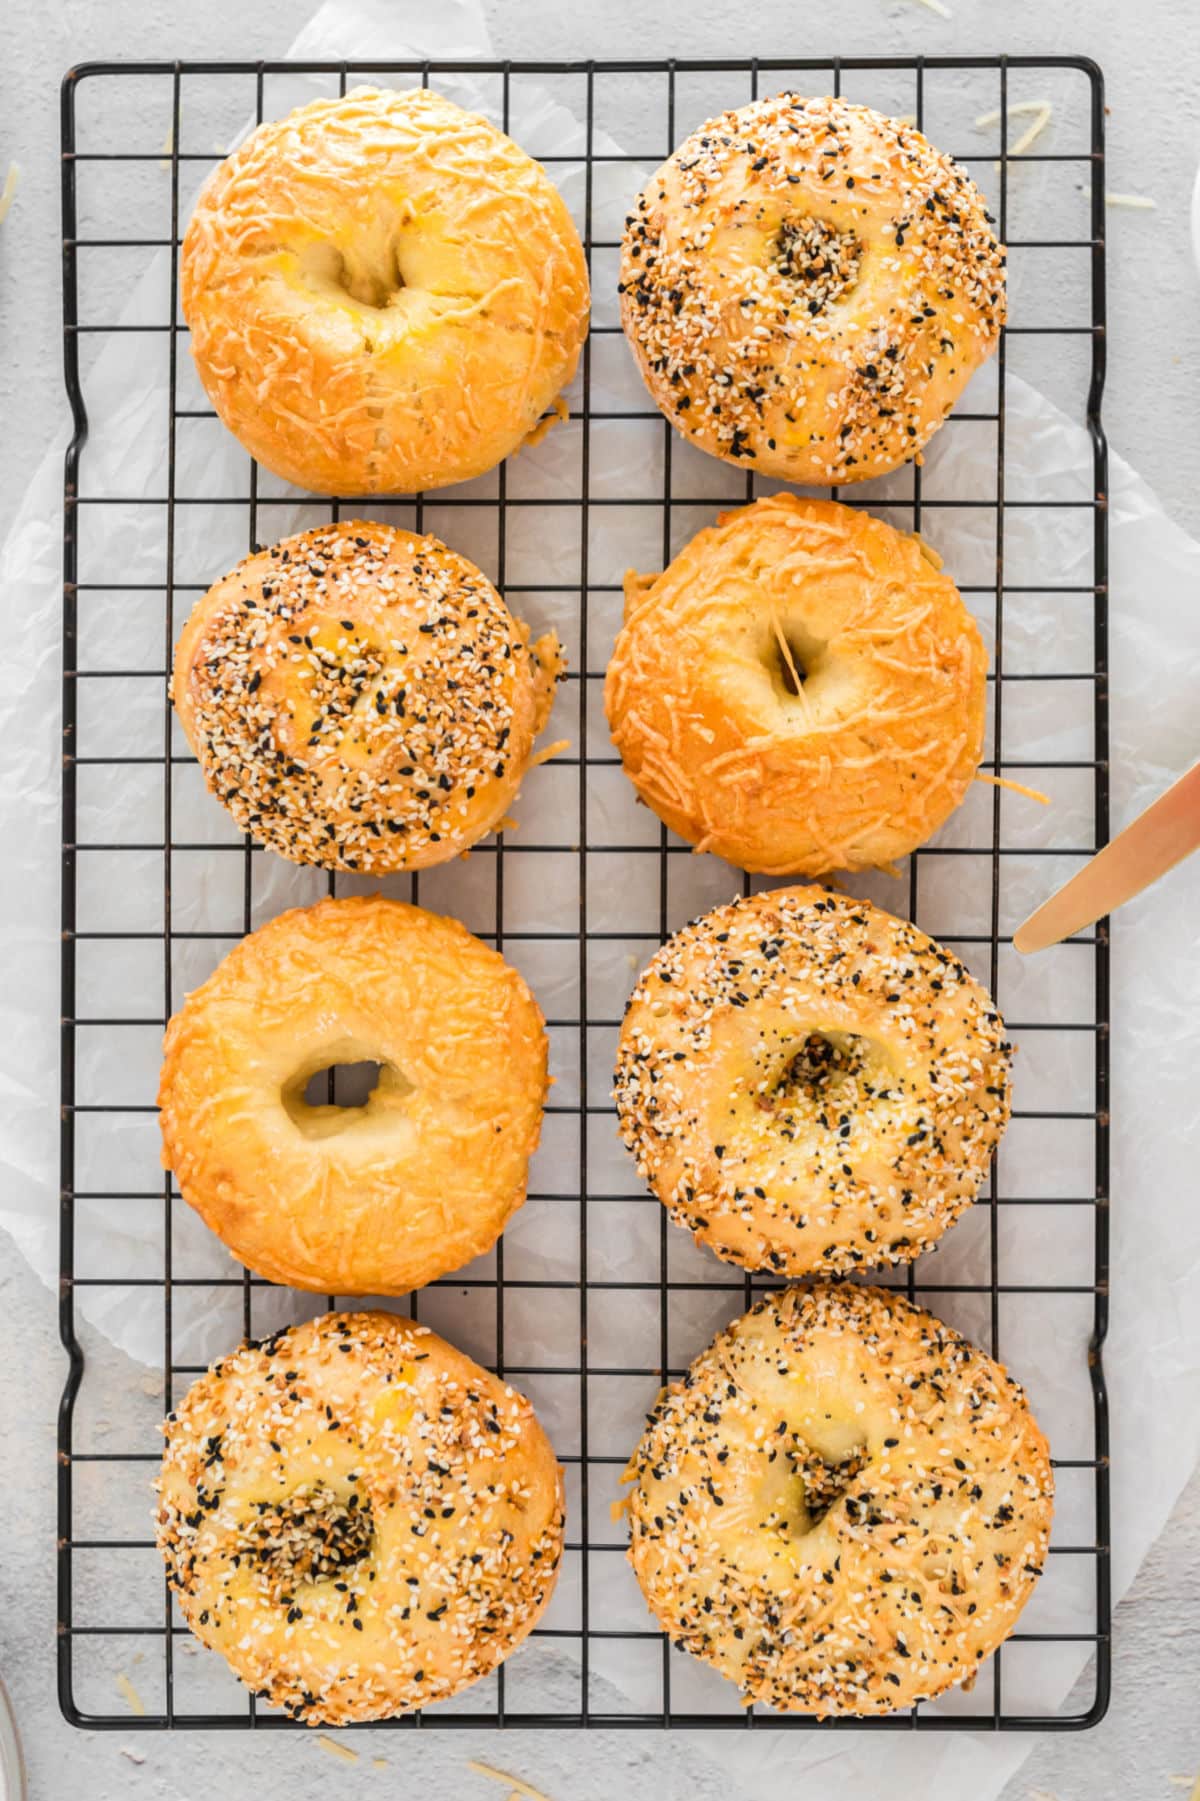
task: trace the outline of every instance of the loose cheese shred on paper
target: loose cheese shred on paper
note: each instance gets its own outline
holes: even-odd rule
[[[1008,778],[1004,778],[989,772],[978,770],[974,779],[998,787],[1007,789],[1048,806],[1051,798],[1043,792]]]
[[[953,17],[952,10],[944,4],[944,0],[917,0],[917,3],[923,5],[926,9],[947,20]]]
[[[982,131],[1000,122],[1005,113],[1008,117],[1033,115],[1032,122],[1007,150],[1007,157],[1012,158],[1026,154],[1037,139],[1048,126],[1053,115],[1053,104],[1049,101],[1030,100],[1012,103],[1005,109],[994,109],[977,116],[974,122],[975,129]]]
[[[517,455],[522,450],[532,448],[539,444],[551,429],[557,424],[567,422],[570,416],[568,403],[560,396],[554,402],[550,410],[530,432],[518,447]]]
[[[359,1753],[347,1746],[343,1745],[324,1734],[318,1734],[316,1741],[319,1747],[328,1754],[350,1763],[357,1763],[359,1759]]]
[[[554,741],[531,756],[527,765],[527,769],[531,769],[570,749],[572,740],[568,739],[562,739]]]
[[[12,205],[19,184],[20,170],[16,162],[10,162],[6,175],[3,188],[0,192],[0,224],[4,220]]]
[[[525,1801],[549,1801],[543,1793],[524,1781],[485,1763],[468,1759],[467,1768],[480,1775],[508,1786],[510,1801],[515,1797],[523,1797]]]
[[[133,1713],[139,1716],[144,1716],[146,1712],[145,1703],[130,1678],[125,1672],[121,1670],[115,1680],[115,1686]]]
[[[1157,210],[1157,203],[1152,197],[1131,193],[1106,190],[1104,198],[1106,207],[1135,210]],[[1082,191],[1090,199],[1092,192],[1090,185],[1084,184]]]

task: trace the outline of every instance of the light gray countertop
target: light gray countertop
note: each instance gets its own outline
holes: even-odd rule
[[[846,0],[820,7],[797,0],[764,0],[736,12],[715,0],[606,0],[602,9],[573,0],[484,0],[497,54],[524,57],[995,52],[1083,52],[1097,58],[1108,76],[1110,188],[1153,196],[1158,210],[1109,213],[1110,349],[1105,415],[1112,443],[1152,483],[1175,520],[1200,534],[1200,293],[1187,232],[1191,184],[1200,152],[1200,9],[1190,0],[951,0],[955,17],[945,21],[917,0]],[[302,1735],[196,1737],[75,1733],[60,1720],[54,1692],[54,1415],[63,1372],[51,1298],[4,1240],[0,1245],[0,1335],[10,1379],[0,1387],[0,1425],[8,1455],[0,1623],[0,1671],[14,1701],[35,1797],[198,1797],[230,1783],[267,1801],[374,1791],[451,1798],[506,1792],[465,1772],[469,1756],[502,1765],[562,1801],[713,1796],[737,1791],[706,1762],[701,1736],[619,1733],[402,1735],[379,1746],[389,1769],[372,1771],[373,1741],[357,1767],[334,1764]],[[0,174],[11,157],[23,168],[19,198],[0,236],[0,537],[13,519],[28,475],[64,418],[60,368],[57,116],[57,80],[70,64],[91,58],[254,57],[280,54],[312,10],[310,0],[213,1],[185,10],[162,0],[48,0],[8,35],[0,71]],[[1114,1707],[1093,1733],[1041,1738],[1005,1798],[1146,1801],[1186,1794],[1200,1766],[1200,1621],[1200,1478],[1194,1479],[1116,1618]],[[107,1381],[137,1383],[142,1373],[110,1349]],[[886,1740],[881,1738],[880,1795],[886,1794]]]

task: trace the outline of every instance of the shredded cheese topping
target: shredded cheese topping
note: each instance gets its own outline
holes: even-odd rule
[[[656,579],[626,577],[626,616],[605,676],[605,706],[614,743],[640,796],[670,828],[696,846],[750,871],[781,875],[873,867],[901,857],[928,838],[962,799],[983,752],[987,657],[977,627],[929,546],[854,508],[779,494],[728,514],[698,534]]]

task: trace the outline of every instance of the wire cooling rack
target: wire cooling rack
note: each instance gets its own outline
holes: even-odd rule
[[[1013,1123],[981,1201],[932,1254],[891,1280],[1014,1365],[1056,1449],[1059,1510],[1046,1574],[1017,1631],[974,1686],[869,1726],[894,1730],[1083,1728],[1103,1716],[1109,1693],[1108,1443],[1101,1351],[1107,1318],[1108,954],[1106,927],[1026,965],[1010,949],[1020,914],[1107,836],[1103,78],[1081,57],[700,62],[88,65],[67,75],[62,98],[65,371],[75,428],[64,475],[61,1334],[70,1358],[59,1436],[59,1696],[67,1719],[87,1727],[285,1727],[188,1635],[165,1587],[150,1524],[160,1416],[205,1364],[239,1338],[322,1307],[250,1278],[197,1223],[156,1163],[155,1084],[163,1021],[240,935],[290,903],[357,884],[293,869],[238,838],[203,788],[165,700],[172,642],[196,594],[255,545],[339,514],[339,506],[282,489],[231,445],[195,382],[178,307],[176,251],[196,185],[247,123],[358,81],[429,82],[488,111],[546,164],[572,203],[592,264],[596,315],[564,427],[485,480],[425,498],[339,505],[435,531],[481,563],[520,614],[560,629],[572,665],[550,733],[574,739],[572,752],[530,774],[512,831],[452,868],[384,886],[454,913],[523,967],[547,1011],[557,1082],[526,1205],[491,1256],[411,1298],[411,1310],[530,1393],[568,1472],[569,1540],[559,1589],[539,1631],[492,1679],[391,1729],[494,1725],[815,1726],[740,1707],[732,1688],[653,1632],[609,1515],[617,1477],[655,1393],[761,1286],[696,1249],[640,1187],[616,1136],[608,1089],[622,998],[657,944],[687,916],[758,883],[685,849],[634,803],[604,732],[599,694],[626,564],[657,568],[720,507],[771,489],[677,441],[642,391],[620,335],[613,294],[621,215],[648,172],[703,117],[782,87],[843,93],[915,119],[981,182],[1011,250],[1013,323],[920,467],[841,495],[957,548],[950,566],[990,642],[993,669],[987,767],[1054,791],[1049,817],[984,786],[900,875],[854,885],[949,942],[994,990],[1021,1048]],[[1014,454],[1018,376],[1051,391],[1086,434],[1074,491],[1023,482]],[[1048,1672],[1068,1649],[1094,1653],[1092,1691],[1074,1711],[1046,1698]],[[1019,162],[1004,146],[1050,93],[1056,124]],[[984,467],[987,493],[955,488],[956,470]]]

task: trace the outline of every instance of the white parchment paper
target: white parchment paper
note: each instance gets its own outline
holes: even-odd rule
[[[1191,1194],[1197,1146],[1191,1085],[1200,1027],[1180,971],[1194,970],[1195,871],[1186,866],[1118,917],[1114,955],[1113,1325],[1106,1354],[1114,1428],[1114,1591],[1124,1590],[1195,1461],[1200,1438],[1199,1218]],[[38,469],[0,561],[12,697],[3,745],[3,930],[14,952],[0,1002],[2,1224],[47,1284],[57,1281],[58,735],[61,451]],[[1137,475],[1114,457],[1111,482],[1112,774],[1114,825],[1122,824],[1195,757],[1200,548],[1172,525]],[[1086,675],[1092,667],[1092,596],[1046,593],[1092,580],[1091,446],[1082,427],[1011,370],[1006,385],[1005,671]],[[80,1116],[77,1186],[120,1197],[77,1206],[77,1270],[112,1283],[76,1291],[77,1314],[137,1360],[156,1365],[164,1355],[161,1294],[131,1282],[162,1273],[164,1224],[159,1181],[152,1114]],[[1003,749],[1054,802],[1047,811],[1006,793],[1001,930],[1010,929],[1078,863],[1095,837],[1090,771],[1055,766],[1091,757],[1091,683],[1083,679],[1004,684]],[[738,1793],[805,1770],[807,1794],[869,1801],[886,1756],[888,1793],[926,1801],[996,1794],[1026,1749],[1018,1738],[777,1734],[706,1740]],[[1088,1285],[1092,1256],[1090,1120],[1014,1121],[999,1164],[1001,1279]],[[589,961],[589,1092],[607,1092],[619,1006],[658,926],[656,827],[616,769],[595,769],[588,780],[591,839],[646,846],[625,860],[590,858],[592,926],[631,936],[594,945]],[[157,929],[162,859],[151,849],[161,822],[161,770],[134,764],[79,772],[79,841],[129,847],[80,857],[79,924],[91,931]],[[1017,1109],[1090,1112],[1093,1007],[1090,952],[1076,945],[1027,963],[1002,953],[998,999],[1020,1031]],[[161,599],[123,584],[161,582],[166,559],[161,510],[112,506],[86,510],[83,579],[117,584],[81,603],[80,666],[161,670]],[[91,434],[83,459],[83,493],[151,497],[164,492],[165,365],[135,336],[112,335],[85,373]],[[933,440],[922,475],[923,531],[967,591],[995,652],[994,577],[995,426],[961,419]],[[182,945],[172,981],[176,1005],[240,932],[243,860],[224,812],[204,794],[177,733],[173,838],[207,848],[174,858],[173,926],[218,935]],[[1091,1297],[1006,1297],[998,1350],[1024,1382],[1060,1458],[1092,1454],[1086,1349]],[[528,931],[574,929],[576,770],[548,765],[527,781],[505,852],[506,925]],[[292,47],[296,57],[492,55],[474,0],[428,9],[330,1]],[[578,669],[578,518],[574,508],[532,507],[510,516],[505,573],[514,609],[559,631]],[[921,860],[918,917],[941,937],[988,931],[992,792],[980,786]],[[174,1362],[202,1364],[241,1331],[241,1290],[209,1285],[237,1268],[184,1205],[171,1216]],[[660,1227],[608,1120],[594,1121],[590,1188],[628,1198],[591,1215],[591,1279],[658,1279]],[[162,677],[150,674],[81,691],[81,750],[93,756],[134,756],[161,748]],[[102,957],[80,947],[79,1017],[152,1018],[161,1006],[160,947],[108,940]],[[161,1032],[131,1025],[78,1031],[77,1100],[153,1100]],[[594,424],[590,493],[619,501],[661,491],[663,428],[653,422]],[[504,1341],[510,1365],[569,1366],[577,1359],[577,1296],[509,1291]],[[530,1202],[505,1234],[506,1275],[578,1280],[578,1205]],[[177,582],[203,586],[247,551],[243,509],[189,504],[176,510]],[[591,582],[662,563],[660,512],[617,505],[592,510]],[[590,1325],[592,1365],[657,1363],[657,1295],[607,1292]],[[216,423],[178,431],[176,492],[195,497],[246,491],[245,454]],[[744,491],[738,474],[675,443],[673,548]],[[537,155],[577,158],[585,147],[581,112],[529,81],[513,87],[512,133]],[[1005,1709],[1052,1710],[1082,1668],[1087,1646],[1058,1646],[1005,1661]],[[579,427],[566,425],[510,465],[510,497],[578,497]],[[1090,1626],[1090,1559],[1055,1558],[1022,1626],[1064,1632]],[[578,1017],[575,949],[551,939],[510,943],[551,1021]],[[491,929],[495,858],[481,855],[421,880],[421,901]],[[495,1342],[484,1290],[448,1287],[422,1296],[422,1317],[486,1360]],[[977,1208],[921,1266],[928,1284],[986,1280],[988,1213]],[[739,890],[741,877],[713,859],[672,860],[670,926]],[[680,1295],[669,1354],[682,1364],[737,1310],[736,1293],[708,1291]],[[324,877],[255,853],[253,922],[322,893]],[[626,1451],[654,1390],[614,1388],[591,1401],[592,1452]],[[620,338],[594,339],[592,411],[648,406]],[[571,1652],[530,1646],[510,1665],[510,1707],[526,1667],[543,1704],[574,1705]],[[490,509],[441,509],[433,498],[423,523],[495,573]],[[569,1190],[578,1168],[574,1121],[550,1117],[530,1189]],[[610,1556],[592,1624],[641,1630],[648,1616],[622,1560]],[[263,479],[258,532],[264,542],[327,517],[324,506]],[[1094,1534],[1090,1474],[1062,1474],[1056,1543],[1088,1543]],[[697,1664],[674,1659],[675,1707],[736,1708],[736,1696]],[[592,1656],[600,1706],[644,1705],[635,1658]],[[593,235],[611,238],[651,159],[593,190]],[[559,1448],[570,1448],[572,1381],[524,1381]],[[128,296],[123,323],[162,319],[168,264],[157,252]],[[551,1027],[558,1103],[578,1097],[578,1030]],[[927,1303],[987,1344],[986,1296],[957,1293]],[[256,1289],[256,1331],[319,1308],[317,1299]],[[698,1282],[729,1272],[672,1232],[667,1273]],[[588,661],[600,669],[617,622],[617,596],[593,595]],[[870,486],[876,509],[909,525],[910,471]],[[496,113],[496,84],[438,76],[451,97]],[[880,876],[855,886],[899,912],[908,906],[908,883]],[[960,412],[995,412],[995,365],[979,374]],[[584,165],[568,160],[553,172],[582,221]],[[578,740],[573,687],[550,730]],[[202,402],[185,350],[180,352],[181,406]],[[201,165],[184,164],[179,202],[186,217]],[[597,258],[596,319],[616,320]],[[287,106],[329,87],[289,78]],[[562,581],[562,591],[521,595],[520,584]],[[521,838],[561,850],[522,859]],[[1021,509],[1033,497],[1065,503],[1049,511]],[[411,506],[371,510],[409,524]],[[607,745],[597,709],[590,748]],[[962,952],[987,979],[979,945]],[[1029,287],[1017,272],[1014,319]],[[578,1595],[563,1581],[563,1620]],[[462,492],[495,493],[493,476]],[[950,1695],[941,1712],[974,1706]]]

